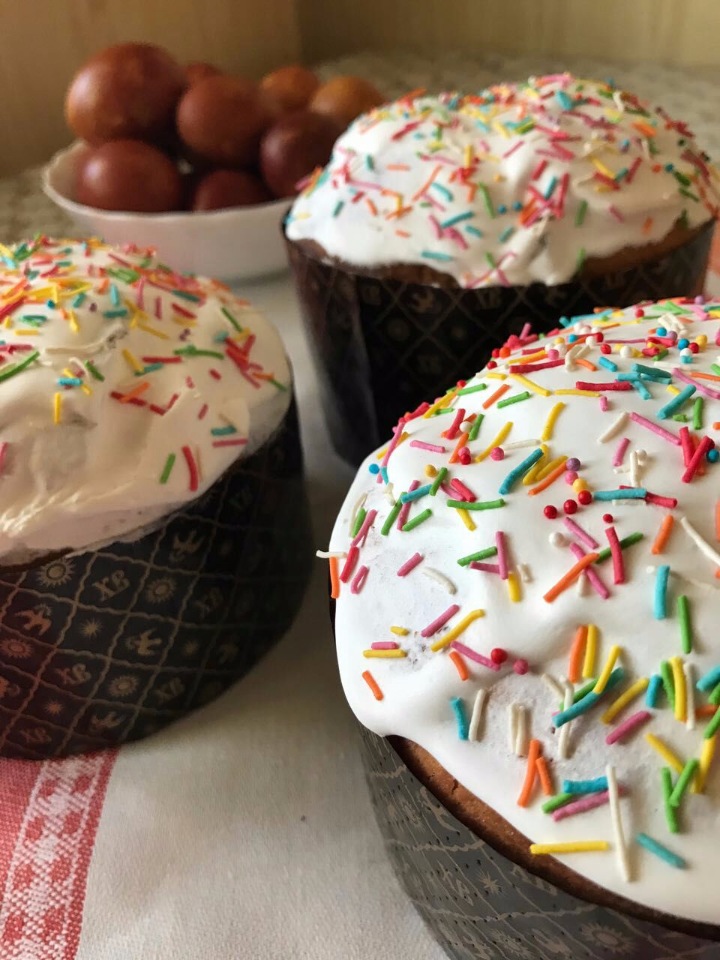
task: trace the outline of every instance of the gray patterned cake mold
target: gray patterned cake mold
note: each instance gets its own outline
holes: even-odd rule
[[[398,879],[435,938],[453,960],[716,960],[720,955],[720,943],[701,939],[579,899],[536,876],[501,855],[462,824],[412,774],[388,741],[361,727],[363,760],[376,817]]]
[[[0,571],[0,756],[38,760],[99,749],[144,737],[212,699],[238,679],[284,634],[297,613],[309,575],[311,532],[296,411],[292,404],[276,433],[254,454],[238,461],[207,492],[137,540],[52,559],[39,566],[20,572]]]
[[[626,306],[639,302],[702,292],[714,225],[710,223],[683,246],[661,258],[630,269],[599,278],[582,278],[550,288],[537,283],[524,287],[491,287],[466,290],[457,286],[437,286],[363,275],[317,258],[299,244],[287,241],[288,253],[308,339],[313,353],[327,422],[334,448],[346,460],[357,466],[369,452],[390,436],[399,416],[444,393],[449,385],[471,376],[486,364],[493,350],[529,323],[535,332],[546,332],[555,328],[558,317],[587,313],[599,306]]]

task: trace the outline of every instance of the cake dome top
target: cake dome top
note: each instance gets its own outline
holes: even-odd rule
[[[254,451],[275,430],[290,402],[291,376],[277,331],[256,311],[217,282],[178,274],[160,263],[150,250],[111,247],[96,240],[38,240],[0,249],[0,311],[3,326],[0,337],[0,563],[16,563],[61,550],[78,549],[134,532],[203,493],[235,460]]]
[[[313,240],[329,255],[353,267],[368,269],[397,265],[421,265],[452,276],[463,287],[526,285],[536,280],[551,286],[571,280],[588,258],[605,258],[629,247],[643,247],[662,240],[676,227],[690,229],[710,221],[720,205],[720,180],[684,123],[610,84],[559,74],[492,86],[476,94],[409,95],[358,118],[338,140],[328,166],[312,178],[294,204],[286,228],[290,241]]]
[[[335,525],[330,544],[339,664],[346,695],[359,720],[380,735],[398,734],[423,746],[464,786],[498,811],[533,843],[599,842],[601,850],[567,854],[567,863],[594,882],[645,905],[693,920],[718,923],[713,854],[720,840],[720,768],[713,757],[720,724],[720,650],[716,642],[720,592],[720,464],[715,442],[720,426],[720,303],[670,300],[577,318],[555,335],[515,337],[484,370],[403,418],[388,446],[369,457],[357,475]],[[546,757],[555,799],[543,795],[535,765],[528,770],[527,751]],[[616,778],[625,845],[613,828],[607,791]],[[641,847],[640,833],[670,851],[668,864]]]

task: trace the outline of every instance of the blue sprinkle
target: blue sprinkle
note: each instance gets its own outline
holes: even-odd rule
[[[664,168],[666,172],[672,172],[674,169],[674,165],[671,163],[667,163]]]
[[[46,306],[50,309],[54,309],[56,306],[56,302],[51,299],[50,299],[46,301]]]
[[[380,474],[383,480],[386,485],[389,483],[387,467],[381,467],[380,472]]]
[[[679,340],[677,345],[679,349],[684,349],[688,347],[689,347],[689,341],[687,338],[683,338]]]
[[[82,305],[82,304],[86,298],[86,292],[82,292],[76,296],[73,300],[71,305],[73,308],[77,308]]]
[[[659,620],[665,619],[667,615],[667,589],[670,571],[669,565],[662,565],[657,568],[655,585],[653,609],[655,618]]]
[[[720,680],[720,666],[716,666],[698,680],[696,685],[699,690],[703,692],[708,692],[713,689]]]
[[[564,780],[562,783],[562,791],[566,793],[577,794],[585,794],[598,792],[608,790],[608,782],[606,776],[601,776],[594,779],[586,780]]]
[[[103,316],[108,319],[111,319],[119,317],[125,317],[129,314],[127,308],[119,307],[119,308],[103,312]]]
[[[653,709],[657,709],[659,696],[663,690],[663,682],[660,674],[653,674],[650,679],[646,694],[645,701],[647,706]]]
[[[569,344],[570,343],[574,343],[576,342],[578,338],[576,334],[570,334],[567,339]]]
[[[554,715],[552,719],[553,726],[557,728],[577,718],[595,705],[607,691],[623,679],[624,675],[624,671],[622,667],[617,667],[611,674],[609,678],[604,691],[599,694],[591,691],[582,698],[568,708]]]
[[[512,209],[517,212],[521,210],[522,210],[522,205],[521,201],[514,201],[512,205]]]
[[[503,214],[507,213],[507,206],[503,204],[499,204],[496,210],[498,214]]]
[[[142,371],[136,371],[135,376],[142,376],[148,373],[154,372],[164,368],[164,364],[159,362],[147,365],[146,365]]]
[[[648,491],[644,488],[622,488],[622,489],[603,491],[595,491],[593,494],[593,500],[606,501],[629,499],[645,499]]]
[[[692,385],[688,385],[682,390],[658,411],[656,415],[659,419],[666,419],[676,413],[696,391],[696,387]]]
[[[432,484],[427,484],[409,492],[403,493],[400,498],[402,503],[407,503],[421,498],[429,493],[431,489]]]
[[[472,225],[465,226],[465,231],[477,237],[482,238],[484,235],[482,231],[476,227]]]
[[[75,377],[61,377],[63,378],[58,378],[57,383],[63,386],[79,386],[83,383],[82,379]]]
[[[557,184],[557,177],[553,176],[548,185],[547,189],[545,190],[544,197],[546,200],[549,199],[554,191]]]
[[[459,739],[464,740],[468,740],[469,731],[468,722],[465,711],[463,700],[459,696],[451,699],[450,704],[456,718]]]
[[[223,427],[216,427],[211,429],[211,434],[214,436],[224,436],[231,435],[237,432],[236,428],[231,425]]]
[[[716,463],[720,458],[720,453],[715,447],[707,452],[706,457],[707,461],[711,463]]]
[[[369,466],[369,472],[374,475],[377,475],[380,471],[380,464],[372,462]]]
[[[661,326],[656,329],[657,336],[662,337],[666,337],[667,333],[667,329]]]
[[[515,231],[515,228],[512,226],[510,226],[501,233],[498,240],[502,243],[506,242],[512,235]]]
[[[119,292],[115,284],[111,284],[110,289],[110,297],[112,304],[116,307],[120,306],[121,301]]]
[[[539,459],[543,456],[543,452],[541,448],[536,448],[530,455],[517,466],[507,474],[499,488],[499,495],[508,495],[517,481],[523,477]]]
[[[571,110],[573,107],[573,103],[572,99],[568,95],[568,94],[561,90],[557,90],[555,94],[556,99],[564,110]]]
[[[658,368],[650,367],[640,363],[633,363],[633,371],[643,378],[655,381],[668,383],[672,380],[672,376],[670,372]]]
[[[471,211],[466,211],[448,219],[442,222],[440,226],[444,229],[451,227],[460,222],[473,218],[476,215]]]
[[[636,840],[641,846],[661,859],[669,865],[678,869],[686,869],[687,863],[683,858],[671,851],[666,847],[646,834],[641,832],[636,835]]]
[[[617,364],[616,364],[605,356],[601,356],[598,360],[598,364],[608,370],[615,373],[618,369]]]

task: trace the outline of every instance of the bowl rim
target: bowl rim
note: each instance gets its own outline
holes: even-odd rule
[[[231,207],[210,211],[175,211],[163,213],[155,213],[124,211],[111,211],[82,204],[68,197],[57,189],[52,182],[53,175],[62,163],[88,144],[83,141],[78,140],[56,152],[42,169],[41,178],[42,189],[46,196],[56,204],[70,213],[78,216],[101,218],[111,221],[120,221],[135,219],[156,223],[169,223],[210,221],[217,222],[239,216],[248,218],[291,206],[294,198],[280,198],[263,203],[239,207]]]

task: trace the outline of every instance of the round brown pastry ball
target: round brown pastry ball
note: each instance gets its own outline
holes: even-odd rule
[[[226,166],[249,166],[256,160],[261,136],[274,119],[275,114],[269,100],[256,84],[246,79],[222,75],[206,77],[188,89],[179,103],[177,113],[177,128],[181,138],[196,154],[214,163]]]
[[[277,121],[265,135],[261,143],[260,156],[261,173],[265,182],[276,197],[288,197],[297,193],[296,184],[319,166],[324,166],[329,160],[335,141],[342,132],[342,126],[331,117],[318,114],[305,110],[290,114]]]
[[[260,179],[245,171],[224,169],[220,169],[207,174],[198,181],[192,198],[191,209],[195,211],[207,211],[260,204],[268,202],[273,198]]]
[[[284,112],[291,112],[305,107],[320,86],[320,80],[314,72],[300,65],[287,65],[267,74],[261,81],[261,88],[276,101]]]
[[[105,143],[90,150],[81,163],[77,173],[75,199],[80,203],[96,208],[108,210],[147,213],[166,212],[179,209],[182,204],[182,178],[175,164],[159,150],[138,140],[118,140]]]
[[[222,71],[217,67],[207,62],[199,61],[196,61],[185,64],[184,69],[187,86],[191,86],[207,77],[221,75]]]
[[[315,112],[331,116],[345,127],[360,115],[385,102],[385,98],[375,86],[362,78],[351,76],[340,76],[332,79],[320,87],[313,96],[308,107]]]
[[[167,51],[155,45],[143,43],[122,43],[107,48],[96,54],[81,67],[72,81],[66,95],[65,112],[67,123],[76,136],[94,144],[125,138],[155,139],[172,127],[175,109],[186,83],[184,70]]]

